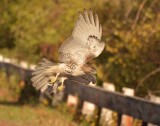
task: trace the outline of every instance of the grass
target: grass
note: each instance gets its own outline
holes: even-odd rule
[[[55,108],[50,108],[52,107],[42,105],[37,103],[38,104],[29,103],[29,102],[23,105],[17,104],[18,98],[20,94],[20,86],[18,77],[15,75],[11,75],[10,80],[9,82],[8,79],[4,72],[2,71],[0,71],[0,126],[46,126],[76,126],[76,122],[75,124],[72,120],[72,114],[69,114],[66,109],[65,106],[66,105],[60,105],[59,107]]]
[[[11,126],[9,125],[18,126],[76,126],[76,124],[72,122],[72,116],[68,115],[65,114],[67,113],[62,113],[56,109],[55,109],[48,107],[40,105],[36,106],[28,105],[22,105],[24,106],[17,105],[11,104],[13,105],[7,104],[0,104],[0,125],[4,124],[6,124],[2,126]]]

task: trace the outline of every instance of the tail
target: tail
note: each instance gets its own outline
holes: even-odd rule
[[[61,65],[57,63],[57,64],[50,61],[46,59],[42,59],[42,60],[35,69],[36,70],[32,72],[32,77],[31,79],[33,87],[37,88],[36,89],[41,91],[42,92],[52,92],[52,90],[53,86],[49,83],[52,77],[53,78],[56,74],[57,72],[61,72],[62,70],[59,66]]]

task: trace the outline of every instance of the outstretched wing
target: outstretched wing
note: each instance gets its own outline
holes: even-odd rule
[[[89,14],[85,9],[82,15],[82,13],[79,13],[79,17],[73,30],[71,37],[66,40],[60,47],[59,52],[60,52],[60,56],[59,58],[60,62],[74,62],[77,64],[82,64],[86,63],[87,59],[87,57],[95,57],[102,52],[103,49],[99,49],[98,53],[94,54],[93,49],[89,48],[92,47],[98,46],[99,40],[101,39],[102,31],[101,25],[99,24],[99,20],[97,14],[93,14],[93,13],[90,9]],[[93,40],[90,40],[90,36],[91,37],[94,39],[94,42],[92,42]],[[92,46],[89,45],[90,41]],[[104,48],[104,47],[105,46],[101,47]]]
[[[86,10],[84,10],[83,14],[81,13],[79,13],[79,17],[78,21],[77,21],[72,33],[72,36],[79,39],[83,41],[82,45],[83,43],[84,45],[89,36],[94,36],[98,38],[99,39],[101,39],[102,32],[102,28],[100,24],[99,23],[98,15],[95,13],[94,15],[93,12],[90,10],[88,14]]]
[[[49,83],[50,79],[56,75],[56,73],[60,73],[64,72],[65,69],[63,68],[65,67],[64,64],[56,64],[46,59],[42,59],[42,60],[37,67],[36,67],[34,72],[32,72],[32,76],[33,75],[31,79],[32,83],[33,81],[33,85],[37,90],[41,90],[42,92],[45,91]]]

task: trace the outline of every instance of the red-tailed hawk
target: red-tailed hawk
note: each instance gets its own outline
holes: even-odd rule
[[[37,90],[41,90],[41,92],[44,92],[49,85],[52,86],[57,81],[61,82],[61,84],[58,88],[58,90],[62,90],[64,87],[64,80],[71,76],[77,76],[87,74],[94,74],[97,72],[96,71],[91,65],[87,64],[88,61],[100,55],[104,48],[105,44],[105,43],[101,41],[102,32],[102,28],[99,22],[99,20],[97,14],[92,12],[91,10],[88,11],[84,10],[83,13],[80,12],[76,23],[72,33],[70,37],[60,46],[59,51],[60,55],[59,58],[59,62],[61,63],[54,63],[46,59],[42,59],[42,60],[36,68],[34,72],[31,74],[33,75],[32,79],[33,85]]]

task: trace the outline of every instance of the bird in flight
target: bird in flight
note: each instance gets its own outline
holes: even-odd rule
[[[101,39],[102,33],[102,29],[101,25],[99,21],[98,15],[91,10],[88,11],[84,9],[83,12],[79,12],[78,19],[75,25],[71,35],[64,43],[62,43],[59,49],[59,54],[60,52],[59,59],[59,63],[55,63],[50,61],[46,59],[42,59],[42,60],[32,73],[32,77],[31,79],[33,83],[33,85],[36,89],[42,91],[40,92],[45,92],[48,86],[53,86],[57,81],[61,83],[58,87],[58,91],[60,91],[64,89],[64,81],[70,77],[73,76],[78,76],[86,74],[92,74],[92,75],[96,74],[96,69],[87,62],[94,58],[99,56],[102,52],[105,46],[105,44]]]

